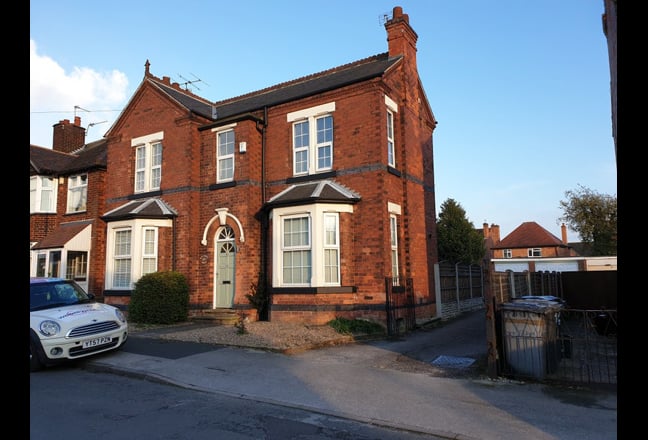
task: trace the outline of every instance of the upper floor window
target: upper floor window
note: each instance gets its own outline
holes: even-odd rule
[[[80,174],[82,175],[70,176],[68,180],[67,209],[67,213],[87,211],[87,192],[88,174]]]
[[[512,258],[512,250],[510,249],[504,249],[503,252],[503,257],[506,258]]]
[[[331,170],[333,165],[333,117],[331,113],[335,110],[335,102],[287,114],[287,122],[293,122],[293,175],[302,175]]]
[[[38,176],[30,177],[30,213],[56,213],[56,204],[57,196],[56,185],[57,179],[48,177]]]
[[[540,257],[542,256],[541,249],[542,248],[529,248],[528,251],[528,257]]]
[[[392,111],[387,110],[387,142],[388,164],[390,166],[395,167],[395,158],[393,124],[394,119]]]
[[[394,114],[399,110],[395,102],[387,96],[385,96],[385,103],[387,107],[387,149],[388,165],[392,167],[396,167],[396,162],[394,127]]]
[[[217,134],[217,182],[224,182],[233,180],[234,176],[234,151],[235,141],[234,130],[230,129],[231,130],[222,131]]]
[[[130,144],[136,148],[135,155],[135,179],[134,188],[136,193],[152,191],[160,189],[162,169],[162,144],[163,132],[159,132],[151,135],[133,139]]]

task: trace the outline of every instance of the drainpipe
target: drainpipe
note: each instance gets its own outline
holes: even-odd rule
[[[176,271],[176,262],[177,258],[176,253],[176,246],[177,235],[176,224],[176,218],[175,215],[172,219],[172,271]]]
[[[262,210],[260,218],[261,259],[260,264],[260,271],[261,277],[258,281],[263,283],[263,286],[258,286],[265,289],[267,294],[267,287],[268,259],[267,255],[268,231],[268,218],[267,213],[263,207],[266,200],[266,146],[266,131],[268,120],[268,110],[267,106],[264,106],[264,110],[263,125],[259,128],[260,123],[258,121],[256,127],[259,132],[260,130],[262,137],[262,142],[261,146],[262,150],[261,155],[261,202]],[[269,314],[269,304],[265,312]],[[269,316],[265,317],[269,319]]]
[[[264,124],[262,130],[262,152],[261,161],[262,159],[261,168],[261,180],[262,198],[261,203],[264,204],[266,200],[266,186],[265,165],[266,143],[266,129],[268,121],[268,111],[267,106],[264,106]]]

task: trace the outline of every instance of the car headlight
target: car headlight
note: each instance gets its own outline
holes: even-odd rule
[[[118,319],[119,320],[124,323],[126,323],[126,318],[122,311],[121,310],[116,308],[115,311],[115,313]]]
[[[40,333],[44,335],[45,336],[53,336],[60,332],[61,329],[59,324],[56,322],[51,320],[47,320],[41,322],[39,327]]]

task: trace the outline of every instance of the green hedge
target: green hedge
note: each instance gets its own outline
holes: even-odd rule
[[[128,319],[133,322],[147,324],[170,324],[188,321],[189,295],[189,286],[184,275],[177,272],[167,271],[150,273],[141,277],[135,284],[128,309]]]

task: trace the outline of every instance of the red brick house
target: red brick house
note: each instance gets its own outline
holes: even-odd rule
[[[98,219],[105,210],[104,198],[106,167],[106,139],[85,144],[85,131],[78,116],[73,123],[64,119],[53,126],[53,149],[30,145],[30,276],[59,276],[74,279],[87,290],[100,297],[103,291],[104,267],[103,249],[102,245],[105,241],[105,224]]]
[[[524,222],[505,237],[500,240],[499,226],[484,224],[484,236],[490,240],[490,260],[494,270],[499,272],[509,270],[517,272],[528,271],[532,272],[547,271],[573,271],[584,270],[585,259],[579,255],[572,245],[567,242],[567,226],[562,223],[560,239],[535,222]]]
[[[118,119],[105,135],[106,150],[105,190],[101,199],[102,212],[93,219],[103,236],[92,235],[92,264],[100,263],[104,271],[96,285],[105,302],[127,307],[135,281],[148,272],[172,270],[186,274],[190,287],[190,307],[194,313],[222,308],[242,312],[253,310],[247,297],[253,284],[266,287],[270,300],[268,320],[322,324],[338,316],[385,320],[386,278],[396,285],[412,281],[417,319],[435,316],[434,268],[437,258],[432,137],[436,122],[416,69],[417,37],[401,7],[394,7],[392,18],[385,23],[389,51],[225,101],[209,102],[165,78],[154,77],[147,61],[143,80]]]

